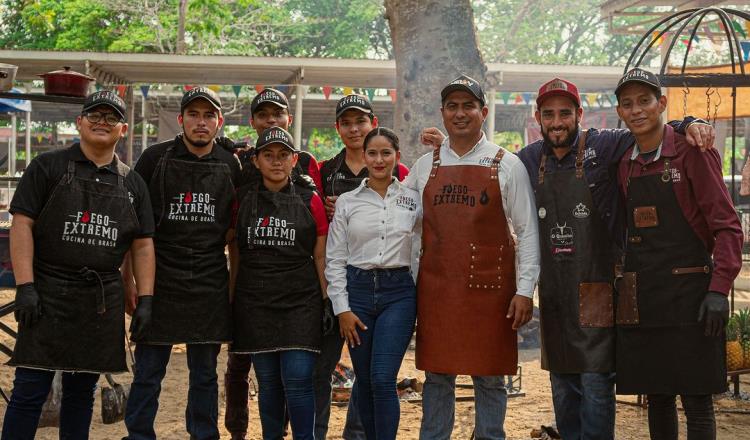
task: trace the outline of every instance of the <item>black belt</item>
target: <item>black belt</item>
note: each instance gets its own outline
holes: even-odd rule
[[[386,274],[386,275],[395,273],[408,272],[410,271],[410,267],[406,266],[391,268],[377,268],[368,270],[359,268],[355,266],[349,265],[348,264],[347,268],[351,268],[360,271],[360,273],[381,274]]]

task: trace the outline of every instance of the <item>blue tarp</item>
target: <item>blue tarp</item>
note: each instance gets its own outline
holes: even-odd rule
[[[4,98],[0,98],[0,113],[17,112],[31,112],[31,101],[25,100],[8,99]],[[18,89],[13,88],[9,93],[20,93],[22,92]]]

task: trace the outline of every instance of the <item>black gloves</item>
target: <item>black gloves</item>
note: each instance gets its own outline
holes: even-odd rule
[[[234,153],[236,146],[235,148],[235,144],[230,138],[223,136],[217,136],[214,140],[215,143],[231,153]]]
[[[323,300],[323,335],[326,336],[332,333],[334,329],[336,321],[336,317],[333,311],[332,303],[329,297]]]
[[[151,324],[152,314],[152,306],[153,296],[149,295],[144,296],[139,296],[137,305],[132,317],[130,328],[131,336],[131,340],[138,342],[144,338]]]
[[[729,315],[729,303],[726,295],[719,293],[710,291],[706,295],[700,307],[699,311],[698,322],[702,321],[705,316],[705,336],[720,336],[728,321]]]
[[[39,296],[35,288],[34,284],[30,282],[19,285],[16,288],[15,306],[14,317],[20,326],[27,327],[33,326],[39,319],[41,315],[41,304]]]

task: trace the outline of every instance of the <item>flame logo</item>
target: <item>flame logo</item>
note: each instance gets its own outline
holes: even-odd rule
[[[263,227],[268,226],[270,222],[270,217],[264,217],[262,221],[260,226]]]
[[[81,218],[81,222],[84,223],[88,223],[90,220],[90,215],[89,211],[84,211],[82,216]]]
[[[480,202],[482,205],[486,205],[489,201],[489,197],[486,191],[486,189],[484,189],[481,191]]]
[[[185,194],[184,201],[186,203],[191,203],[193,199],[192,194],[193,193],[188,192]]]

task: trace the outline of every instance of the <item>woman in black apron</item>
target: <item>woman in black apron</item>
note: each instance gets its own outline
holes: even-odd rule
[[[259,407],[264,439],[280,439],[283,434],[285,405],[288,410],[294,439],[314,439],[315,408],[313,388],[313,369],[320,349],[323,316],[321,288],[324,293],[326,288],[323,274],[327,225],[322,200],[312,189],[291,183],[290,175],[297,158],[291,135],[282,128],[273,127],[264,131],[257,141],[255,163],[262,175],[262,181],[242,188],[239,193],[240,204],[237,222],[237,242],[240,252],[240,263],[233,302],[234,338],[230,352],[252,354],[259,385]]]

